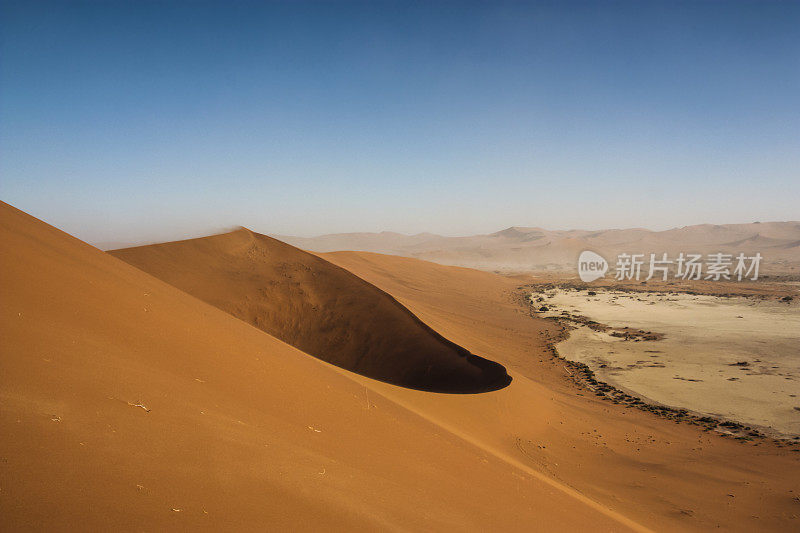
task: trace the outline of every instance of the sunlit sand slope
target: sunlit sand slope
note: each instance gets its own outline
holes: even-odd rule
[[[620,530],[633,525],[620,515],[540,479],[377,393],[370,385],[391,386],[361,378],[358,384],[344,371],[320,361],[211,306],[204,303],[5,204],[0,204],[0,302],[0,524],[3,530],[227,530],[231,531],[408,529],[417,530]],[[496,392],[469,397],[492,397]]]

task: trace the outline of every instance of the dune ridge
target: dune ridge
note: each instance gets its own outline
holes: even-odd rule
[[[353,274],[323,259],[266,236],[242,228],[234,232],[202,238],[112,251],[109,253],[217,307],[310,354],[335,365],[375,379],[407,387],[435,392],[470,393],[494,390],[508,385],[510,379],[503,366],[475,355],[442,337],[389,295]]]

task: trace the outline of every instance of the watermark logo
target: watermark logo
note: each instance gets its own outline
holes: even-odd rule
[[[609,266],[607,261],[603,257],[596,253],[591,251],[583,251],[580,255],[578,261],[578,270],[581,281],[586,282],[590,282],[598,279],[604,276],[608,270]]]
[[[674,279],[693,280],[734,280],[741,281],[745,279],[758,280],[760,264],[763,258],[759,252],[749,257],[742,252],[737,255],[720,253],[708,254],[705,258],[700,254],[690,254],[680,253],[677,257],[671,258],[665,253],[659,255],[651,253],[648,261],[647,254],[635,254],[623,253],[618,255],[615,267],[615,279],[622,281],[627,280],[640,280],[643,276],[646,281],[655,278],[666,281],[671,274]],[[603,257],[593,251],[583,251],[578,258],[578,271],[581,281],[590,282],[605,276],[609,269],[609,264]]]

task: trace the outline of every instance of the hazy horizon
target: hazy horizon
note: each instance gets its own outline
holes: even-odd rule
[[[537,226],[549,229],[669,228],[706,223],[717,224],[797,220],[800,178],[800,4],[776,2],[682,3],[406,3],[116,3],[0,2],[0,7],[0,198],[87,241],[141,243],[197,236],[241,225],[263,233],[303,236],[350,232],[434,233],[447,236],[485,234],[513,226]]]
[[[173,232],[161,238],[155,238],[139,237],[133,240],[115,239],[86,242],[102,249],[110,249],[145,245],[197,238],[214,235],[229,233],[243,228],[258,233],[278,238],[290,238],[311,239],[330,236],[360,234],[370,235],[391,234],[413,237],[426,234],[435,237],[443,237],[450,238],[484,236],[515,228],[535,228],[547,231],[587,231],[591,232],[638,229],[642,229],[655,232],[667,231],[687,227],[709,225],[722,226],[779,223],[791,223],[800,224],[800,220],[766,220],[762,221],[736,222],[717,224],[708,223],[674,226],[657,229],[639,226],[623,227],[608,227],[556,228],[533,226],[515,225],[472,234],[446,234],[431,232],[406,233],[390,230],[362,231],[310,234],[306,235],[272,232],[259,228],[240,225],[217,228],[211,228],[180,234]]]

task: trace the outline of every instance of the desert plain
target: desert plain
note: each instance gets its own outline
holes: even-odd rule
[[[541,312],[541,316],[558,318],[574,326],[562,342],[557,343],[558,352],[567,359],[587,363],[603,381],[663,405],[683,407],[702,414],[750,424],[767,433],[791,439],[800,436],[800,380],[800,307],[797,300],[774,296],[726,296],[661,292],[627,292],[597,288],[581,290],[554,289],[544,292],[547,311]],[[645,332],[641,339],[624,332],[626,328]],[[531,296],[537,302],[542,298],[539,294]]]

